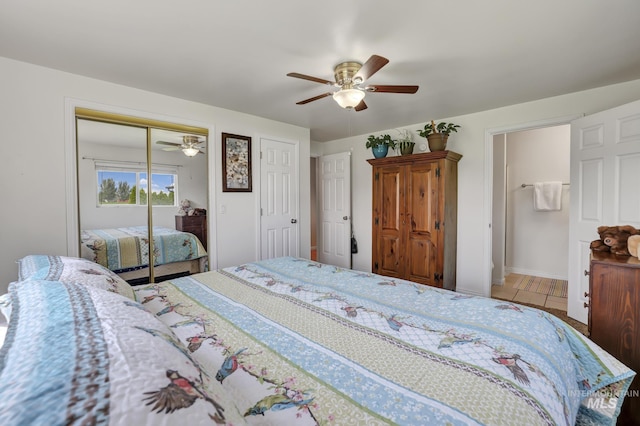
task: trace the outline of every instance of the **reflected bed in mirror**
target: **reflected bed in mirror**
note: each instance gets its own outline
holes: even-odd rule
[[[113,271],[132,284],[148,282],[150,253],[149,248],[148,230],[146,226],[120,228],[83,230],[81,234],[81,257],[93,261]],[[162,278],[173,277],[206,271],[208,267],[207,262],[207,254],[201,242],[194,234],[161,227],[153,227],[154,267],[158,282]]]

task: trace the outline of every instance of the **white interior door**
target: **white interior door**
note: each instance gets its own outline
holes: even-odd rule
[[[598,226],[630,225],[640,228],[640,192],[637,187],[640,182],[640,101],[631,103],[573,121],[571,129],[571,168],[569,254],[568,316],[587,323],[588,309],[583,305],[589,300],[585,295],[590,287],[588,278],[590,252],[589,247],[591,241],[599,238],[597,231]]]
[[[265,259],[286,256],[299,256],[298,187],[297,144],[267,139],[261,139],[261,217],[260,221],[261,251],[261,259]]]
[[[351,246],[350,242],[351,230],[350,159],[352,155],[348,152],[319,157],[318,219],[319,226],[318,245],[318,261],[324,263],[351,269]]]

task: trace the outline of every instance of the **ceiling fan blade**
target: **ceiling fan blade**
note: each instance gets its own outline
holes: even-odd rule
[[[365,90],[373,92],[388,93],[403,93],[412,94],[417,92],[420,86],[402,85],[370,85],[365,88]]]
[[[183,145],[179,143],[175,143],[163,141],[157,141],[156,143],[160,145],[164,145],[173,146],[179,147]]]
[[[362,66],[356,74],[354,78],[361,78],[363,82],[368,79],[383,67],[390,61],[383,57],[376,55],[372,55]]]
[[[163,151],[177,151],[181,149],[179,146],[177,147],[172,147],[162,148]]]
[[[288,73],[287,76],[311,81],[323,84],[331,85],[335,85],[335,82],[315,77],[302,74],[298,73]]]
[[[368,108],[363,99],[358,105],[354,108],[356,112],[364,110]]]
[[[332,95],[331,91],[323,94],[295,103],[298,105],[303,105],[313,101],[321,99]]]

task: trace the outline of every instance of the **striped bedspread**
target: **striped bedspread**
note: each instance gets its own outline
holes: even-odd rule
[[[513,303],[460,294],[368,273],[347,270],[303,259],[289,257],[255,262],[128,289],[76,278],[77,274],[49,274],[37,269],[34,276],[9,285],[10,319],[6,339],[0,351],[0,422],[3,426],[104,424],[109,425],[372,425],[613,425],[634,373],[561,320],[545,312]],[[101,271],[81,269],[91,275]],[[58,263],[49,261],[47,270]]]
[[[136,298],[171,328],[203,364],[211,363],[220,382],[250,424],[405,424],[409,425],[464,424],[518,424],[537,425],[613,424],[634,373],[567,324],[543,311],[497,300],[470,296],[376,275],[338,268],[302,259],[282,258],[246,264],[136,289]]]
[[[150,257],[148,231],[146,226],[120,228],[85,230],[81,231],[81,256],[102,265],[115,272],[120,272],[148,266]],[[188,260],[194,260],[207,255],[202,243],[193,234],[162,227],[153,227],[154,247],[154,265],[159,265]]]

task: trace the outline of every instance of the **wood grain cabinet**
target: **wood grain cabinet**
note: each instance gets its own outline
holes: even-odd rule
[[[589,305],[588,326],[590,337],[594,342],[637,373],[640,373],[640,260],[634,257],[616,256],[609,253],[601,253],[593,252],[591,256],[589,284]],[[640,379],[637,374],[630,388],[631,391],[625,401],[617,424],[640,424],[640,398],[638,394],[640,387]]]
[[[455,291],[456,283],[457,205],[457,164],[462,155],[449,151],[426,153],[367,160],[372,166],[373,197],[372,212],[372,271],[382,275],[400,278]]]
[[[175,224],[176,230],[187,232],[194,234],[201,242],[205,250],[207,250],[207,224],[206,215],[194,216],[183,216],[175,215]]]

